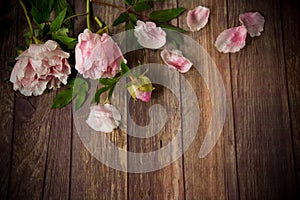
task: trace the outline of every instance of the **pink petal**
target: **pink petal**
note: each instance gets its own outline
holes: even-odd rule
[[[217,38],[215,43],[215,47],[221,52],[227,53],[231,52],[232,53],[237,52],[245,46],[246,42],[247,31],[246,27],[242,25],[242,26],[232,28],[224,30]]]
[[[136,98],[144,102],[148,102],[152,99],[151,98],[152,91],[146,92],[138,90],[136,92]]]
[[[166,41],[166,34],[160,27],[156,27],[156,24],[152,22],[148,22],[144,23],[143,21],[138,20],[137,22],[137,26],[135,27],[134,34],[137,39],[138,43],[142,46],[146,48],[153,49],[158,49],[165,45]]]
[[[177,50],[172,50],[170,51],[165,49],[160,53],[161,57],[165,63],[167,65],[170,67],[175,69],[182,73],[187,73],[185,72],[189,71],[193,64],[186,58],[183,56],[181,51]]]
[[[251,37],[260,36],[262,31],[264,30],[265,18],[258,12],[249,12],[247,13],[246,13],[239,15],[239,20],[245,27],[246,25],[247,30]]]
[[[86,122],[91,128],[97,131],[106,132],[112,132],[113,130],[114,129],[118,127],[121,119],[121,116],[119,112],[114,106],[110,104],[106,104],[102,105],[98,104],[100,105],[94,105],[90,107],[90,113]]]
[[[198,31],[204,27],[207,24],[210,13],[210,12],[209,8],[203,7],[204,6],[199,6],[194,9],[189,11],[186,18],[188,27],[189,27],[192,32],[197,31]]]

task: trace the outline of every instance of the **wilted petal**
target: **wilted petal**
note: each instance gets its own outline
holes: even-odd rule
[[[265,18],[258,12],[249,12],[239,15],[239,20],[247,29],[247,31],[251,37],[260,36],[262,31],[264,30]]]
[[[186,58],[183,56],[181,51],[177,50],[171,50],[171,51],[164,49],[160,54],[162,59],[165,63],[166,64],[170,67],[175,69],[182,73],[187,73],[185,72],[189,71],[193,64]]]
[[[145,23],[139,20],[137,21],[137,25],[134,30],[134,35],[136,36],[138,43],[142,46],[146,48],[153,49],[157,49],[165,45],[166,41],[166,34],[160,27],[156,27],[156,24],[152,22],[147,22]]]
[[[199,6],[194,9],[189,11],[188,11],[186,19],[187,20],[187,24],[191,31],[198,31],[204,27],[207,23],[209,18],[210,12],[209,8],[203,7],[204,6]]]
[[[221,52],[227,53],[231,52],[232,53],[237,52],[245,46],[246,42],[247,31],[246,27],[242,25],[242,26],[227,29],[220,34],[217,38],[215,43],[215,47]]]
[[[97,105],[94,105],[90,107],[90,113],[86,122],[91,128],[97,131],[106,132],[112,132],[113,130],[114,129],[118,127],[121,119],[121,117],[120,113],[113,105],[109,104],[99,105],[101,104]]]

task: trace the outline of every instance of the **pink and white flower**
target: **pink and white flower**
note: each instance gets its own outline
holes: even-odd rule
[[[70,66],[67,60],[69,57],[69,53],[63,51],[55,41],[49,40],[44,44],[33,44],[19,56],[11,74],[10,80],[13,84],[14,90],[19,90],[23,95],[28,96],[37,96],[42,94],[46,88],[53,89],[59,88],[61,83],[66,84],[68,76],[71,72]]]
[[[133,78],[132,76],[132,80],[127,88],[129,92],[134,100],[138,99],[144,102],[149,102],[151,99],[152,92],[154,89],[151,82],[149,78],[144,75],[142,75],[137,78]]]
[[[185,73],[189,71],[192,66],[193,65],[191,61],[190,61],[185,57],[183,56],[181,51],[175,49],[170,51],[170,50],[163,49],[165,50],[161,51],[161,57],[165,64],[174,69],[182,73]]]
[[[107,132],[112,132],[113,130],[119,126],[121,119],[121,115],[117,108],[110,104],[106,104],[102,105],[98,104],[99,105],[92,105],[90,108],[90,112],[88,118],[86,122],[90,127],[96,131]]]
[[[240,49],[244,48],[244,47],[246,43],[247,30],[245,26],[243,25],[241,26],[240,26],[224,30],[217,38],[215,42],[215,47],[221,52],[227,53],[231,52],[232,53],[240,51]]]
[[[144,23],[143,21],[138,20],[134,30],[134,34],[137,39],[138,43],[142,46],[146,48],[153,49],[158,49],[165,45],[166,43],[166,33],[160,27],[156,27],[156,24],[152,22],[148,22]]]
[[[197,31],[198,31],[204,27],[208,22],[209,17],[210,13],[210,12],[209,8],[201,6],[199,6],[194,9],[189,11],[188,11],[186,19],[188,27],[189,27],[192,32]]]
[[[265,19],[259,12],[246,12],[248,13],[240,14],[239,17],[239,21],[246,27],[247,31],[251,37],[260,36],[264,29]]]
[[[111,78],[115,76],[120,70],[120,62],[124,59],[121,51],[119,47],[108,34],[104,34],[101,36],[97,34],[93,33],[89,30],[85,29],[83,33],[79,34],[78,39],[78,44],[76,45],[75,52],[76,63],[75,67],[79,73],[83,74],[83,77],[86,78],[97,79],[107,77]]]

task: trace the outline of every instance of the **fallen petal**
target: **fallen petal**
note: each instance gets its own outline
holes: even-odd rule
[[[186,58],[183,56],[181,51],[175,49],[170,51],[165,49],[162,51],[161,52],[161,57],[165,64],[172,68],[177,70],[182,73],[187,73],[185,72],[189,71],[193,64]]]
[[[246,12],[248,13],[240,14],[239,16],[239,20],[247,29],[247,31],[251,37],[260,36],[262,31],[264,30],[265,18],[258,12]]]
[[[188,27],[189,27],[192,32],[197,31],[198,31],[204,27],[207,24],[210,13],[210,12],[209,8],[203,7],[204,6],[199,6],[194,9],[189,11],[186,18]]]
[[[230,52],[231,53],[237,52],[245,46],[246,42],[247,30],[245,26],[243,25],[241,26],[240,26],[224,30],[217,38],[215,43],[215,47],[221,52],[228,53]]]
[[[156,27],[156,24],[152,22],[148,22],[144,23],[143,21],[138,20],[137,23],[137,25],[134,30],[134,34],[137,39],[138,43],[142,46],[146,48],[153,49],[158,49],[166,44],[166,33],[160,27]]]

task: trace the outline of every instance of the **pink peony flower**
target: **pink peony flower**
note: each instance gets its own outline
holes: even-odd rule
[[[19,56],[11,74],[10,80],[13,84],[14,91],[19,90],[23,95],[28,96],[34,95],[35,96],[41,95],[47,87],[50,89],[55,89],[60,87],[60,83],[66,84],[68,76],[71,72],[71,70],[67,58],[69,58],[69,53],[62,51],[58,44],[55,41],[49,40],[44,44],[33,44]]]
[[[247,29],[247,30],[251,37],[260,36],[262,31],[264,30],[265,18],[258,12],[250,12],[246,13],[239,15],[239,20]]]
[[[246,42],[247,31],[246,27],[242,25],[242,26],[227,29],[220,34],[217,38],[215,43],[215,47],[219,50],[218,51],[226,53],[230,52],[232,53],[237,52],[245,46]]]
[[[165,63],[167,65],[170,67],[175,69],[182,73],[185,73],[189,71],[193,64],[186,58],[183,56],[181,51],[175,49],[171,51],[164,49],[160,54],[162,59]]]
[[[79,73],[83,74],[83,77],[86,78],[97,79],[107,77],[111,78],[115,76],[120,70],[120,62],[124,59],[121,51],[119,47],[112,39],[109,35],[105,34],[101,36],[97,34],[93,33],[89,30],[85,29],[83,33],[79,34],[78,39],[78,44],[76,45],[75,52],[76,63],[75,67]]]
[[[204,7],[200,6],[199,6],[194,9],[189,11],[188,11],[186,19],[188,27],[189,27],[192,32],[197,31],[198,31],[204,27],[207,23],[209,18],[210,12],[209,8]]]
[[[134,100],[138,99],[144,102],[148,102],[151,100],[151,96],[152,92],[154,89],[151,82],[149,78],[143,75],[139,76],[141,77],[135,78],[137,79],[131,78],[133,79],[130,83],[128,87],[128,90]]]
[[[98,104],[99,105],[92,105],[90,108],[90,112],[88,118],[86,122],[90,127],[96,131],[107,132],[111,132],[120,125],[121,115],[120,113],[114,106],[110,104],[106,104],[102,105]]]
[[[147,22],[145,23],[139,20],[137,21],[137,25],[134,30],[134,33],[140,45],[146,48],[153,49],[158,49],[166,44],[166,33],[160,27],[156,27],[156,24],[152,22]]]

